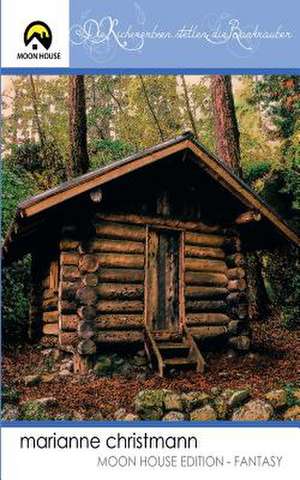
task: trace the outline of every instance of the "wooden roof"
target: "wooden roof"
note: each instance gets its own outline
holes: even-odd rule
[[[229,169],[223,162],[210,152],[199,142],[195,140],[191,132],[187,132],[171,140],[159,144],[140,153],[135,154],[71,180],[26,200],[19,205],[14,221],[4,243],[4,256],[8,255],[15,242],[22,237],[22,226],[25,222],[27,227],[31,220],[39,218],[52,209],[79,195],[120,177],[149,165],[178,152],[188,150],[194,153],[194,157],[198,160],[201,167],[222,186],[238,199],[248,208],[260,213],[263,218],[269,221],[283,238],[299,246],[300,242],[299,237],[275,211],[269,206],[246,184]]]

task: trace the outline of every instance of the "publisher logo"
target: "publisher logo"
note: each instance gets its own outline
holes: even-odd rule
[[[34,0],[0,0],[1,4],[1,53],[2,67],[11,68],[65,68],[69,66],[70,47],[69,38],[70,0],[52,0],[48,1]]]
[[[47,50],[50,48],[52,41],[52,33],[50,27],[45,23],[41,21],[34,21],[27,26],[24,33],[24,43],[27,48],[30,44],[33,50],[37,50],[41,46]]]
[[[48,24],[42,21],[35,21],[28,24],[24,32],[24,39],[25,51],[24,47],[17,52],[17,60],[25,60],[42,62],[49,61],[56,61],[61,59],[61,50],[56,50],[50,49],[53,39],[52,32]]]

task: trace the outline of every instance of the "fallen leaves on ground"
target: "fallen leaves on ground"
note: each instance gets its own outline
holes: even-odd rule
[[[285,384],[299,382],[300,338],[299,331],[289,331],[281,326],[279,318],[275,317],[263,322],[252,322],[253,342],[252,351],[254,355],[242,355],[231,359],[223,352],[215,352],[207,355],[207,367],[204,375],[190,371],[172,378],[161,378],[154,374],[144,380],[118,376],[111,378],[97,378],[93,375],[87,375],[82,377],[75,375],[65,378],[60,378],[56,375],[51,381],[27,388],[23,382],[24,375],[36,373],[45,360],[40,351],[33,347],[25,346],[18,349],[7,349],[3,359],[3,382],[8,386],[17,388],[21,394],[21,401],[29,400],[43,397],[55,397],[58,401],[58,406],[50,411],[51,415],[80,413],[86,417],[95,415],[100,412],[107,418],[112,418],[114,412],[121,407],[125,408],[128,412],[133,411],[132,403],[136,395],[140,390],[147,389],[166,388],[178,392],[197,390],[209,391],[212,387],[227,388],[238,388],[248,386],[254,396],[260,397],[267,391]]]

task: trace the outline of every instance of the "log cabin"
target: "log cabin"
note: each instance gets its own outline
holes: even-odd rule
[[[67,182],[27,200],[20,204],[3,247],[4,263],[8,264],[29,253],[32,258],[32,277],[30,319],[30,337],[47,347],[55,346],[73,353],[75,370],[82,372],[87,370],[104,347],[114,350],[121,344],[127,348],[144,345],[150,363],[163,377],[170,369],[191,368],[202,372],[205,366],[201,345],[205,339],[221,338],[224,345],[242,351],[248,350],[250,345],[245,254],[252,251],[270,249],[288,242],[299,246],[299,237],[282,219],[218,158],[187,132],[178,137]]]

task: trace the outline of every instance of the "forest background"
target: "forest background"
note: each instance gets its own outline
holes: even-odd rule
[[[56,185],[74,176],[105,165],[173,137],[187,130],[192,130],[196,138],[226,161],[226,153],[237,162],[231,167],[280,214],[295,230],[300,228],[300,77],[296,76],[154,76],[87,76],[66,77],[21,76],[7,78],[2,93],[2,239],[4,238],[20,201]],[[283,328],[300,328],[300,283],[299,262],[296,252],[290,245],[272,252],[259,252],[248,257],[249,292],[252,318],[259,319],[262,323],[271,315],[280,315]],[[2,312],[5,343],[21,343],[27,340],[30,282],[30,257],[26,257],[4,270]],[[221,139],[228,138],[227,152]],[[222,115],[226,121],[220,125]]]

